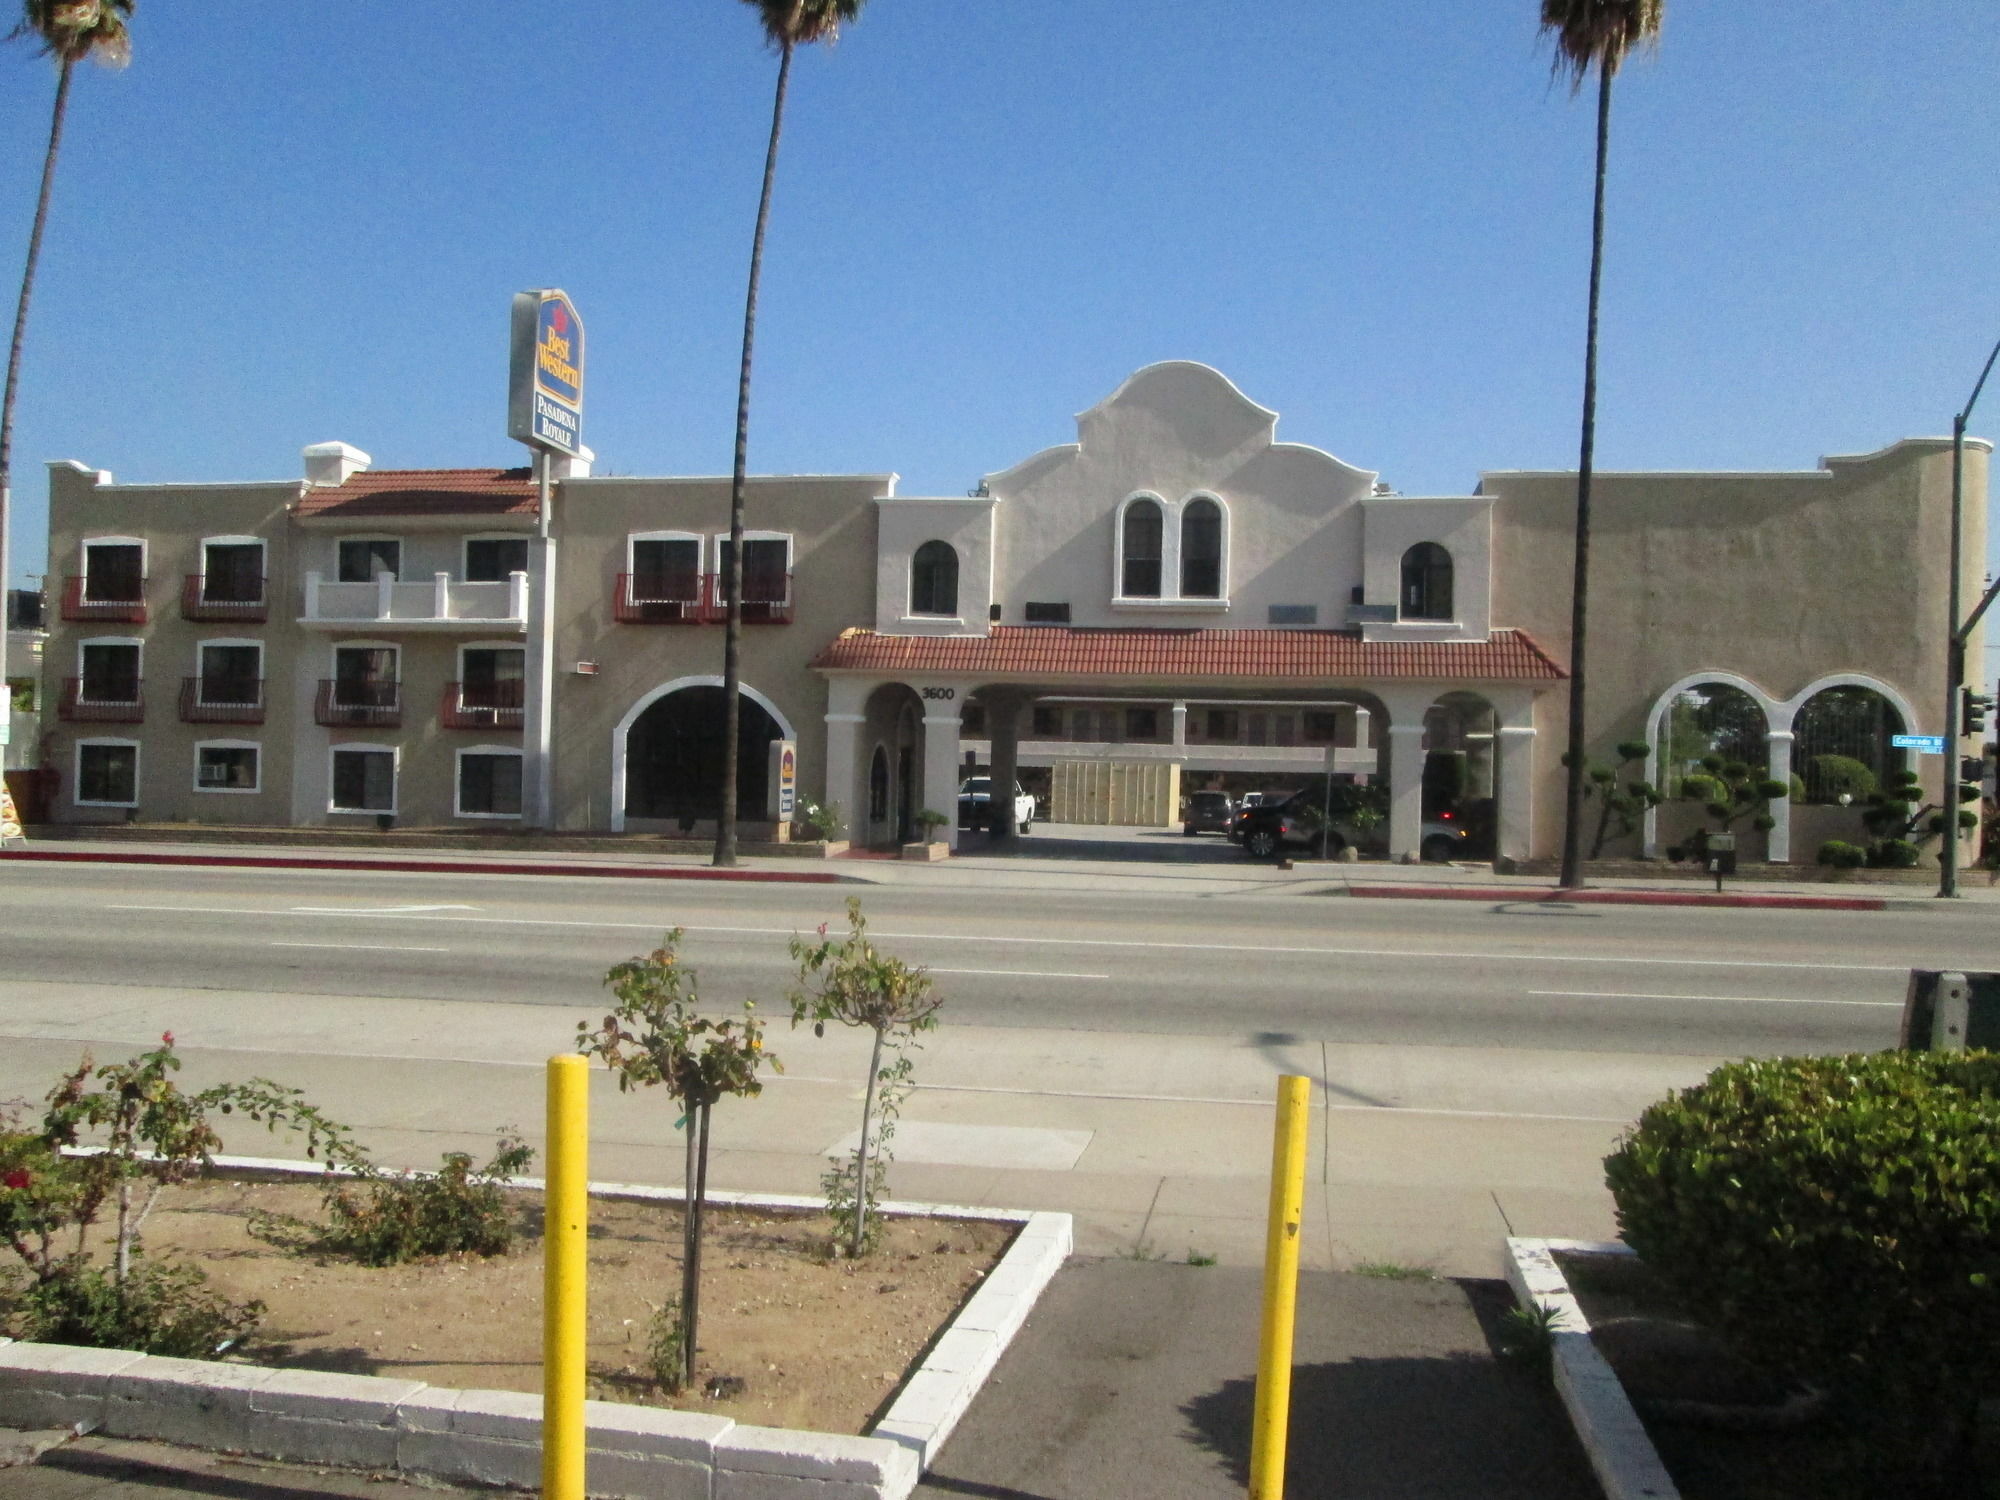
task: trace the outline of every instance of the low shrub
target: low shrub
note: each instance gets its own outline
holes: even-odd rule
[[[1871,843],[1867,851],[1867,863],[1873,868],[1913,868],[1918,864],[1919,850],[1915,844],[1903,838],[1882,838]]]
[[[1887,1053],[1751,1060],[1720,1067],[1702,1083],[1650,1106],[1604,1165],[1624,1238],[1694,1315],[1713,1326],[1753,1360],[1827,1386],[1842,1398],[1896,1474],[1901,1496],[1949,1490],[1938,1476],[1967,1452],[1979,1395],[2000,1380],[2000,1053]]]
[[[261,1301],[233,1302],[214,1288],[200,1267],[169,1259],[134,1258],[121,1284],[114,1270],[75,1256],[47,1277],[30,1281],[21,1293],[14,1324],[29,1341],[129,1350],[182,1358],[211,1359],[238,1342],[261,1322],[266,1307]]]
[[[1851,869],[1863,867],[1868,861],[1868,850],[1862,846],[1839,840],[1828,840],[1821,845],[1817,855],[1817,864],[1838,869]]]
[[[379,1267],[422,1258],[463,1253],[484,1256],[504,1255],[512,1245],[514,1224],[503,1186],[530,1163],[534,1152],[522,1142],[503,1134],[491,1161],[474,1170],[472,1156],[461,1152],[447,1153],[436,1173],[377,1173],[329,1187],[323,1200],[328,1220],[311,1239],[312,1248]]]

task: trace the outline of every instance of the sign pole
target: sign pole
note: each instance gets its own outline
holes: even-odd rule
[[[550,534],[552,500],[551,455],[539,448],[532,455],[538,495],[538,522],[528,603],[529,727],[532,747],[531,827],[549,828],[554,826],[552,743],[552,707],[554,676],[554,628],[555,544]]]

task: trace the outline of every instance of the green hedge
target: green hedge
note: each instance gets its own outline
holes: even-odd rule
[[[1859,1397],[1863,1407],[1920,1449],[1933,1429],[1971,1421],[1971,1402],[2000,1383],[2000,1053],[1886,1053],[1747,1061],[1719,1067],[1706,1081],[1649,1107],[1605,1165],[1623,1237],[1691,1310],[1760,1361]]]

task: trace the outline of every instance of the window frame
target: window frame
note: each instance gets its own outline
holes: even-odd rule
[[[193,675],[196,681],[195,704],[204,707],[226,707],[243,705],[213,703],[205,697],[204,684],[209,680],[204,665],[205,652],[209,647],[232,648],[251,648],[257,651],[257,670],[255,678],[261,704],[265,677],[265,647],[263,641],[253,638],[221,637],[202,637],[195,642]]]
[[[763,529],[746,529],[741,538],[747,555],[748,546],[754,542],[782,541],[785,545],[784,577],[789,581],[795,573],[795,532]],[[717,604],[721,603],[724,591],[723,574],[725,562],[725,548],[730,539],[728,531],[712,534],[713,571],[716,577],[716,590]]]
[[[120,737],[91,736],[77,739],[73,747],[72,769],[73,805],[82,807],[135,808],[139,806],[142,770],[143,744],[138,740]],[[83,798],[83,755],[86,748],[129,748],[132,752],[132,796],[126,802]]]
[[[1176,528],[1170,524],[1173,510],[1162,496],[1149,491],[1137,491],[1121,501],[1116,517],[1112,588],[1114,602],[1156,605],[1166,599],[1165,584],[1173,574],[1168,562],[1169,538],[1176,534]],[[1126,589],[1128,559],[1129,520],[1134,509],[1143,504],[1151,504],[1156,510],[1160,520],[1159,556],[1156,561],[1160,571],[1155,593],[1150,594],[1130,594]]]
[[[512,571],[533,572],[533,533],[517,531],[471,532],[461,538],[459,553],[459,581],[466,583],[480,582],[506,584],[510,582]],[[473,544],[487,542],[519,542],[524,550],[523,567],[518,570],[511,570],[496,579],[475,580],[471,577],[470,549]]]
[[[144,665],[146,642],[142,637],[120,636],[93,636],[79,637],[76,643],[76,664],[77,698],[80,703],[103,704],[123,704],[129,702],[143,702],[145,671]],[[86,651],[92,647],[129,646],[136,650],[136,667],[134,675],[135,695],[133,700],[84,697],[84,686],[88,676],[85,661]]]
[[[268,603],[269,590],[269,541],[263,537],[245,534],[231,535],[204,536],[199,543],[199,588],[197,597],[205,601],[208,597],[209,549],[213,546],[257,547],[259,556],[258,569],[259,599],[253,600],[215,602],[239,604]]]
[[[1457,618],[1456,560],[1449,548],[1434,539],[1426,539],[1411,544],[1400,557],[1397,602],[1397,622],[1437,625],[1454,623]],[[1411,557],[1426,548],[1443,559],[1442,569],[1427,556],[1418,566],[1422,571],[1422,589],[1425,614],[1408,613],[1407,597],[1410,593]],[[1441,571],[1447,595],[1442,612],[1438,612],[1431,599],[1434,584]]]
[[[259,795],[263,789],[262,782],[263,760],[261,743],[257,741],[233,739],[198,740],[193,747],[193,791],[202,794],[242,795]],[[253,785],[246,787],[204,786],[201,781],[202,752],[212,749],[249,750],[255,755]]]
[[[465,747],[455,751],[453,785],[453,817],[462,819],[518,821],[525,816],[527,789],[525,770],[526,754],[519,747],[488,744]],[[468,811],[464,804],[464,766],[466,757],[473,755],[510,758],[520,766],[519,793],[522,806],[516,812]]]
[[[930,538],[911,552],[906,603],[907,617],[931,620],[962,620],[959,583],[962,570],[957,546],[944,538]],[[927,550],[940,547],[949,558],[950,596],[948,609],[919,609],[918,604],[919,562]]]
[[[329,815],[346,816],[396,816],[400,807],[400,746],[380,742],[356,741],[352,742],[336,742],[328,746],[327,772],[327,806]],[[335,763],[338,756],[345,753],[387,753],[391,759],[390,804],[389,808],[353,808],[337,806],[334,801],[336,782]]]
[[[403,569],[406,560],[404,552],[404,539],[401,535],[369,532],[336,536],[334,540],[334,557],[333,582],[373,584],[377,576],[374,572],[364,579],[348,579],[343,576],[341,553],[345,544],[390,542],[396,545],[396,566],[391,572],[392,582],[404,582]]]
[[[1203,490],[1190,493],[1177,506],[1175,576],[1178,588],[1176,596],[1183,603],[1204,606],[1226,605],[1230,597],[1231,519],[1229,507],[1222,497],[1210,491]],[[1215,506],[1217,517],[1216,592],[1212,594],[1189,594],[1186,589],[1186,522],[1189,509],[1202,502]]]
[[[143,600],[145,584],[150,581],[150,545],[146,537],[122,535],[102,535],[81,538],[79,544],[79,575],[83,581],[83,596],[87,602],[129,602],[125,601],[89,601],[88,585],[90,572],[90,552],[93,547],[103,546],[138,547],[140,554],[140,595]]]

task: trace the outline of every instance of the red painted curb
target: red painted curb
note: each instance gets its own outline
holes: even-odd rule
[[[106,862],[133,864],[470,874],[560,875],[634,879],[661,879],[814,884],[847,883],[847,878],[833,873],[726,869],[700,869],[635,866],[477,862],[430,860],[337,859],[279,856],[192,855],[27,849],[4,851],[0,859],[54,862]]]
[[[1348,887],[1346,894],[1353,897],[1501,902],[1541,902],[1571,904],[1658,905],[1842,911],[1883,911],[1889,903],[1882,897],[1826,897],[1780,894],[1722,894],[1649,890],[1560,889],[1513,892],[1485,888],[1357,885]]]

